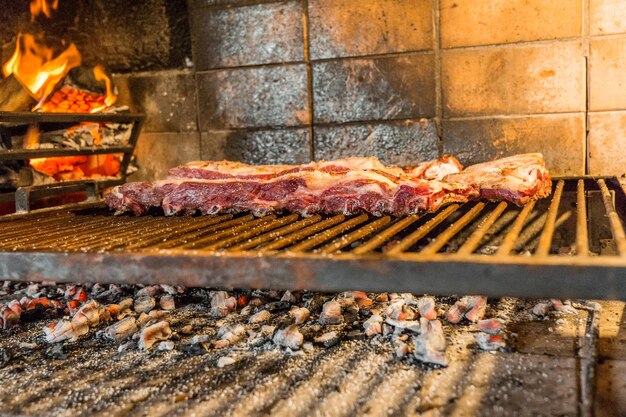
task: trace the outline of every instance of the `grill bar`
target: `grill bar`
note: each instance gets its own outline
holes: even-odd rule
[[[195,231],[191,231],[182,235],[158,244],[152,244],[145,247],[164,249],[171,248],[183,245],[197,238],[209,235],[213,232],[219,232],[225,230],[223,229],[232,228],[231,229],[240,225],[245,224],[253,220],[254,216],[250,215],[246,215],[241,217],[226,221]]]
[[[526,220],[529,215],[532,211],[535,205],[535,201],[531,201],[521,210],[509,232],[508,232],[499,248],[496,253],[499,256],[503,256],[509,254],[513,248],[522,230]]]
[[[481,202],[479,202],[459,220],[453,224],[421,251],[422,254],[427,255],[436,253],[453,237],[475,218],[484,208],[485,204]]]
[[[610,193],[604,180],[599,178],[597,182],[601,190],[603,201],[610,224],[612,233],[615,240],[618,251],[621,256],[626,256],[626,235],[622,224],[617,213]]]
[[[363,223],[368,220],[368,215],[364,214],[358,216],[333,227],[317,234],[308,239],[297,244],[290,248],[289,251],[294,252],[302,252],[318,246],[328,240]]]
[[[227,247],[245,240],[249,238],[254,237],[262,233],[275,229],[293,222],[297,220],[299,216],[296,214],[291,214],[291,215],[265,223],[262,223],[245,231],[243,231],[234,236],[206,246],[201,249],[204,250],[215,250]]]
[[[231,251],[241,251],[251,249],[268,242],[274,240],[310,225],[318,222],[323,218],[319,215],[315,215],[308,218],[303,219],[288,225],[261,235],[249,240],[249,241],[233,246],[228,249]]]
[[[392,255],[404,252],[428,234],[431,230],[442,222],[460,207],[458,204],[452,204],[444,209],[434,217],[421,226],[387,251],[388,254]]]
[[[286,236],[280,240],[277,240],[264,246],[259,249],[260,252],[267,252],[282,249],[294,243],[325,229],[327,227],[333,226],[345,220],[345,215],[337,215],[320,222],[304,228],[299,231],[296,231]]]
[[[587,256],[589,249],[605,247],[612,232],[614,245],[621,252],[624,244],[624,211],[620,208],[626,197],[616,179],[575,178],[556,181],[552,199],[529,204],[520,209],[503,202],[496,204],[481,202],[449,205],[432,214],[375,218],[366,214],[301,217],[295,214],[274,214],[259,218],[247,213],[206,216],[181,216],[165,217],[156,213],[142,217],[115,216],[101,206],[66,208],[44,214],[35,213],[0,219],[0,279],[160,283],[195,286],[263,287],[279,289],[394,291],[440,294],[469,293],[502,296],[581,298],[626,298],[626,260],[626,256],[612,256],[610,250]],[[588,218],[587,207],[600,196],[600,190],[608,218]],[[552,252],[552,248],[567,248],[574,245],[578,256],[567,256],[570,252],[561,250]],[[576,201],[577,219],[572,219],[568,204]],[[517,255],[518,247],[523,249],[525,256]]]
[[[537,255],[544,256],[549,253],[555,228],[556,220],[564,186],[564,181],[560,180],[557,184],[551,203],[549,207],[545,224],[539,242],[536,252]]]
[[[318,253],[329,254],[337,252],[355,242],[374,233],[387,225],[391,222],[391,216],[384,216],[370,223],[347,235],[340,237],[315,251]]]
[[[500,202],[496,207],[489,215],[479,226],[459,249],[458,253],[462,255],[468,255],[474,252],[478,247],[488,231],[491,227],[507,208],[507,202]]]
[[[589,249],[588,248],[588,239],[587,216],[585,185],[583,178],[577,181],[577,203],[576,201],[577,212],[576,247],[576,254],[579,256],[588,256]]]
[[[394,236],[414,223],[420,218],[416,215],[410,215],[393,224],[388,228],[383,231],[352,251],[353,254],[358,255],[362,255],[371,252],[382,245]]]

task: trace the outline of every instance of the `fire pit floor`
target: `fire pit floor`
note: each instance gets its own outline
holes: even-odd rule
[[[444,320],[444,329],[448,343],[446,355],[450,366],[441,368],[424,365],[411,358],[398,359],[389,343],[376,343],[367,338],[344,339],[332,347],[315,346],[295,353],[265,346],[251,348],[243,343],[197,355],[179,350],[193,336],[179,333],[184,326],[192,325],[194,335],[215,332],[222,321],[247,323],[238,312],[221,319],[210,316],[207,304],[190,298],[173,311],[169,320],[173,331],[179,334],[173,351],[139,351],[135,349],[118,352],[118,343],[106,342],[94,336],[95,329],[75,342],[48,344],[43,339],[42,327],[56,320],[44,319],[20,324],[5,332],[0,339],[0,350],[12,357],[0,367],[0,415],[170,415],[245,416],[268,415],[286,416],[305,415],[407,415],[549,415],[570,416],[579,415],[581,408],[580,348],[585,331],[587,313],[578,309],[578,315],[554,313],[544,320],[533,319],[523,313],[531,310],[535,302],[513,299],[490,300],[486,317],[512,317],[507,325],[508,345],[504,351],[482,352],[475,344],[475,328],[470,324],[451,325]],[[613,415],[616,406],[626,410],[623,372],[626,368],[626,320],[622,318],[623,302],[604,302],[600,333],[596,412],[598,416]],[[221,357],[233,358],[235,362],[222,368],[216,364]],[[447,306],[455,300],[437,299],[437,305]]]

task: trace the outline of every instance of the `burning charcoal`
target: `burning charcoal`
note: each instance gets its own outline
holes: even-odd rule
[[[32,284],[28,286],[26,290],[26,294],[31,297],[38,297],[38,295],[40,291],[39,285],[37,284]]]
[[[408,344],[401,341],[400,341],[396,344],[396,347],[395,352],[397,357],[401,359],[402,358],[408,355],[410,351],[410,349]]]
[[[117,304],[113,304],[107,307],[107,309],[111,315],[113,317],[119,320],[122,319],[130,312],[130,308],[134,305],[134,300],[131,298],[126,298]]]
[[[221,327],[218,331],[217,337],[221,339],[213,343],[216,348],[222,348],[231,344],[237,343],[246,332],[244,327],[239,324],[228,324]]]
[[[7,329],[19,323],[20,318],[20,314],[17,313],[12,309],[4,305],[0,310],[0,316],[2,323],[3,329]]]
[[[464,317],[473,322],[476,322],[481,319],[484,315],[486,308],[487,297],[481,296],[464,296],[451,307],[447,314],[448,321],[454,324],[459,323]]]
[[[330,347],[336,345],[339,341],[339,335],[336,331],[332,331],[323,334],[320,336],[314,339],[316,343],[324,345],[326,347]]]
[[[297,300],[295,296],[293,295],[291,291],[285,291],[285,292],[281,298],[280,301],[287,302],[291,304],[293,304],[297,302]]]
[[[136,322],[135,318],[131,317],[127,317],[111,325],[104,330],[104,336],[109,339],[118,342],[128,338],[135,334],[139,329]]]
[[[9,308],[15,312],[16,314],[21,315],[23,311],[23,309],[19,301],[17,300],[13,300],[7,304],[8,308]]]
[[[475,323],[483,318],[486,310],[487,304],[487,297],[483,296],[468,296],[463,298],[469,298],[469,304],[468,302],[469,310],[465,313],[465,317],[470,321]]]
[[[551,299],[551,304],[554,309],[559,312],[570,314],[577,314],[577,310],[572,306],[570,301],[566,299],[565,303],[560,300],[556,299]]]
[[[492,335],[485,333],[478,333],[476,336],[476,341],[481,350],[490,351],[497,350],[506,346],[504,339],[501,335]]]
[[[72,319],[72,323],[78,325],[85,323],[89,326],[97,326],[100,322],[100,318],[102,310],[100,305],[97,301],[93,300],[88,303],[83,305],[76,313]]]
[[[157,285],[153,285],[151,286],[145,287],[139,290],[135,295],[137,297],[141,297],[146,296],[153,297],[157,295],[161,292],[161,286]]]
[[[229,365],[236,363],[236,360],[232,358],[227,356],[222,356],[224,357],[220,357],[217,362],[217,366],[218,368],[222,368]]]
[[[155,324],[146,327],[141,331],[138,344],[139,349],[144,350],[150,349],[157,341],[169,339],[171,337],[172,333],[168,322],[162,321]]]
[[[480,331],[484,332],[491,335],[496,335],[501,333],[503,326],[502,320],[494,318],[495,319],[491,319],[481,320],[477,322],[478,327]]]
[[[159,303],[160,307],[164,310],[174,310],[175,308],[175,304],[173,296],[166,294],[168,295],[164,295],[160,298]]]
[[[366,307],[370,307],[372,304],[372,300],[368,298],[367,294],[365,292],[361,291],[352,291],[348,292],[344,292],[343,295],[346,298],[352,298],[360,308]]]
[[[55,324],[43,328],[45,335],[47,343],[55,343],[67,340],[75,341],[81,336],[88,333],[89,329],[88,323],[87,323],[84,318],[75,323],[67,320],[61,320]]]
[[[429,320],[433,320],[437,318],[437,313],[435,309],[435,305],[436,305],[434,297],[422,297],[417,300],[417,307],[421,317],[423,317]]]
[[[350,306],[357,304],[356,303],[355,299],[351,296],[347,297],[343,296],[341,297],[337,297],[336,300],[341,306],[343,308]]]
[[[276,312],[280,311],[287,310],[291,307],[291,303],[284,301],[274,301],[276,302],[272,302],[268,303],[264,306],[266,310],[273,313]]]
[[[237,306],[240,308],[244,308],[248,306],[250,299],[250,295],[248,294],[240,294],[237,298]]]
[[[175,345],[173,341],[162,341],[164,342],[160,342],[157,348],[157,350],[162,351],[169,351],[173,350]]]
[[[289,313],[289,315],[293,317],[294,319],[295,324],[302,324],[306,322],[310,316],[310,312],[307,308],[301,307],[303,308],[296,308],[292,309]]]
[[[404,330],[408,330],[416,333],[420,333],[420,321],[399,320],[395,320],[388,318],[384,321],[388,324],[398,329]]]
[[[156,305],[156,301],[152,296],[145,294],[136,298],[134,302],[134,310],[139,313],[146,313],[153,309]]]
[[[275,332],[276,326],[268,325],[263,325],[261,328],[261,333],[265,336],[270,336]]]
[[[274,335],[273,340],[277,345],[289,348],[295,350],[299,349],[302,345],[304,340],[304,336],[300,332],[295,324],[289,326],[282,329],[277,330]]]
[[[261,310],[249,318],[248,322],[252,324],[257,323],[259,323],[267,321],[271,318],[271,314],[269,311],[265,310]]]
[[[371,336],[382,333],[382,328],[383,318],[377,314],[373,314],[368,320],[363,323],[363,327],[367,336]]]
[[[224,291],[214,291],[211,295],[211,312],[213,316],[218,317],[226,317],[228,313],[236,309],[236,299],[233,297],[228,297],[228,294]]]
[[[546,316],[550,310],[552,306],[552,305],[548,303],[541,302],[539,303],[538,303],[533,307],[532,312],[535,316],[542,317]]]
[[[375,300],[378,302],[386,302],[389,300],[389,296],[388,293],[382,293],[378,295]]]
[[[319,322],[324,325],[338,324],[343,322],[343,318],[341,310],[341,305],[336,301],[332,300],[324,303],[322,311],[320,315]]]
[[[308,309],[311,313],[318,314],[322,311],[323,306],[325,303],[327,299],[327,297],[322,296],[318,294],[315,294],[305,302],[304,307]]]
[[[411,309],[406,306],[406,302],[401,298],[397,298],[389,304],[385,312],[385,315],[390,318],[396,320],[412,320],[417,317],[415,317],[415,313]]]
[[[445,357],[446,342],[441,322],[437,320],[428,321],[426,318],[420,318],[421,330],[421,334],[415,337],[414,338],[414,356],[419,360],[425,363],[430,363],[444,366],[448,366]]]

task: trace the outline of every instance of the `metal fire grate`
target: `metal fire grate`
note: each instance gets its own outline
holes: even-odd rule
[[[551,198],[529,204],[522,208],[505,203],[476,202],[463,205],[451,204],[435,213],[402,217],[357,215],[314,216],[303,218],[295,214],[274,214],[258,218],[249,214],[176,217],[165,217],[160,213],[140,217],[114,216],[103,206],[75,207],[0,218],[0,279],[34,280],[163,283],[197,286],[321,290],[407,291],[416,293],[449,294],[469,293],[502,296],[626,299],[626,237],[624,231],[626,188],[617,178],[556,180]]]
[[[76,181],[68,181],[51,184],[19,186],[15,192],[8,192],[0,193],[0,201],[15,201],[16,212],[29,212],[31,197],[45,197],[54,194],[85,190],[90,201],[96,199],[99,188],[111,187],[126,182],[126,174],[145,116],[140,114],[120,113],[52,113],[30,112],[0,112],[0,133],[4,140],[11,141],[11,136],[17,134],[23,134],[29,126],[36,125],[43,129],[55,130],[72,128],[83,122],[100,123],[132,124],[127,145],[111,146],[100,145],[96,146],[29,149],[14,149],[0,150],[0,161],[15,161],[36,158],[114,154],[123,154],[118,177],[107,177],[99,179],[87,179]]]

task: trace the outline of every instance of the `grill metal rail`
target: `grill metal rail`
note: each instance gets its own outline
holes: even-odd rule
[[[475,293],[496,296],[560,297],[626,299],[626,236],[624,230],[626,215],[626,186],[615,178],[571,178],[556,180],[551,198],[527,204],[523,209],[506,203],[475,202],[462,205],[451,204],[434,213],[396,218],[391,216],[375,217],[364,214],[302,217],[296,214],[273,214],[258,218],[248,214],[222,214],[211,216],[166,217],[158,213],[140,217],[114,216],[102,205],[0,217],[0,279],[156,283],[167,283],[191,286],[256,287],[283,289],[394,291],[441,294]]]

